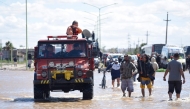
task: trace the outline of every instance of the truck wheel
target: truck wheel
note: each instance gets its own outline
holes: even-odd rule
[[[44,99],[44,93],[40,86],[38,85],[34,85],[34,99]]]
[[[86,84],[86,85],[83,91],[83,100],[89,100],[93,99],[93,84]]]
[[[45,94],[46,98],[49,98],[50,96],[50,91],[46,91]]]

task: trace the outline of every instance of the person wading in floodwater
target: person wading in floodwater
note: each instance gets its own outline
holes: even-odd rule
[[[106,69],[106,71],[110,69],[111,67],[111,71],[112,83],[113,89],[115,85],[114,86],[115,80],[116,78],[117,82],[117,87],[121,86],[120,85],[120,64],[119,64],[117,59],[113,62],[115,63],[111,63]]]
[[[141,84],[140,84],[142,95],[144,98],[145,96],[145,86],[146,84],[149,92],[149,96],[151,96],[152,92],[152,86],[151,81],[155,80],[154,79],[154,75],[153,77],[154,71],[154,70],[150,62],[149,63],[149,58],[145,53],[142,57],[142,61],[139,62],[139,67],[138,65],[139,69],[138,67],[140,74],[140,80]]]
[[[127,87],[127,89],[129,98],[130,96],[131,98],[131,92],[135,91],[134,90],[133,85],[133,75],[137,72],[137,68],[135,66],[131,61],[131,56],[125,55],[124,58],[124,62],[122,64],[120,69],[121,73],[121,82],[122,80],[121,84],[121,88],[123,93],[123,97],[125,97],[125,91]]]
[[[172,99],[172,95],[174,91],[175,88],[175,90],[177,99],[180,98],[180,94],[182,89],[182,85],[181,76],[183,77],[183,85],[185,82],[185,77],[183,71],[183,67],[181,63],[177,61],[179,58],[179,54],[177,53],[175,54],[174,55],[174,60],[173,60],[168,63],[167,70],[166,70],[164,75],[163,80],[166,81],[166,76],[168,73],[169,71],[168,86],[168,90],[169,98],[170,102]]]

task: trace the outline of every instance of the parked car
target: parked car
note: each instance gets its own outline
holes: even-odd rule
[[[124,57],[124,55],[122,54],[108,54],[106,61],[106,65],[107,67],[110,63],[111,62],[117,59],[118,61],[119,56]]]

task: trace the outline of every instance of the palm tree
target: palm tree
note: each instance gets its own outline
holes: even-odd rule
[[[11,59],[11,63],[12,61],[12,52],[13,48],[14,48],[12,43],[9,41],[5,43],[5,47],[3,47],[3,49],[11,52],[11,57],[10,55]]]

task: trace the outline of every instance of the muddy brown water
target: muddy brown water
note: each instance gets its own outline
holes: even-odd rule
[[[190,109],[190,74],[187,72],[185,72],[186,82],[183,87],[181,94],[181,99],[175,101],[175,93],[173,96],[174,101],[168,101],[168,96],[167,92],[168,88],[168,84],[162,80],[164,73],[157,73],[156,76],[155,85],[153,89],[153,94],[150,98],[148,95],[148,90],[146,90],[146,97],[144,98],[141,97],[140,87],[140,83],[134,81],[134,91],[131,98],[126,97],[122,97],[122,93],[120,88],[113,88],[112,90],[110,73],[106,73],[107,87],[106,89],[102,89],[99,85],[101,82],[102,77],[102,73],[98,73],[96,69],[95,74],[94,98],[91,100],[82,100],[82,95],[79,91],[75,91],[67,93],[59,92],[51,92],[51,96],[49,99],[41,101],[34,101],[33,96],[33,71],[15,71],[1,70],[0,73],[0,109],[53,109],[51,108],[58,109],[114,109],[124,109],[128,108],[135,109],[151,109],[155,108],[172,109]]]

